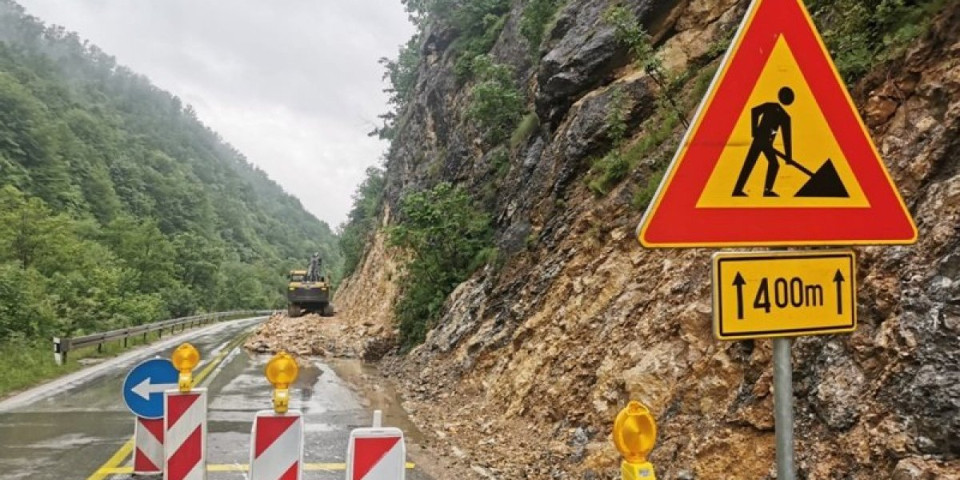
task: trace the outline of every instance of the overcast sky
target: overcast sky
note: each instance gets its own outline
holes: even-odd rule
[[[351,203],[350,197],[367,167],[377,163],[388,145],[366,135],[380,123],[377,116],[387,110],[380,57],[395,57],[399,46],[414,33],[399,0],[20,0],[29,13],[49,24],[60,24],[94,43],[117,60],[193,106],[202,120],[288,191],[300,199],[307,210],[334,228],[345,219]]]

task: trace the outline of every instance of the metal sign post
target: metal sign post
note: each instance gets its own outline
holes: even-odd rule
[[[791,349],[794,336],[851,332],[856,328],[856,259],[853,251],[838,251],[816,251],[742,252],[716,253],[713,258],[713,306],[715,339],[729,341],[770,338],[773,342],[774,409],[777,480],[796,480],[794,456],[794,427]]]
[[[776,448],[777,480],[795,480],[794,449],[794,439],[793,430],[794,424],[791,354],[792,338],[773,338],[774,400],[774,409]]]

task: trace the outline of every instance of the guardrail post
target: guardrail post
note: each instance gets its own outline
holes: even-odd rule
[[[67,353],[69,349],[69,338],[65,338],[53,337],[54,351],[54,358],[57,365],[63,365],[67,360]]]
[[[97,345],[97,349],[98,353],[102,353],[102,349],[103,343],[98,343]]]

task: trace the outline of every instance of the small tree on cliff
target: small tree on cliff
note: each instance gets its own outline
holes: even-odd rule
[[[476,209],[468,193],[460,188],[444,182],[431,189],[408,194],[400,200],[400,222],[388,231],[391,245],[403,248],[411,253],[412,259],[406,266],[400,284],[402,288],[395,310],[400,329],[401,341],[405,348],[411,348],[424,340],[428,331],[438,319],[447,296],[485,261],[485,253],[491,241],[490,217]]]
[[[495,144],[502,142],[516,126],[524,112],[524,97],[515,84],[512,70],[509,66],[495,63],[489,55],[479,55],[473,61],[473,67],[477,80],[471,92],[468,116],[478,122],[485,131],[488,139]]]

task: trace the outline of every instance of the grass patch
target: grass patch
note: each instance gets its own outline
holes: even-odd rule
[[[72,355],[65,366],[58,366],[54,361],[51,341],[38,340],[10,340],[0,345],[0,391],[0,398],[50,379],[78,370],[83,367],[77,362],[79,355]]]
[[[587,187],[597,196],[604,196],[625,178],[632,168],[632,166],[623,155],[613,152],[605,156],[594,162],[591,168],[592,175],[592,179],[588,180]]]
[[[640,210],[646,209],[651,201],[659,186],[665,173],[665,168],[660,168],[648,177],[646,185],[634,193],[632,201],[632,206],[637,209]]]
[[[490,163],[493,170],[494,174],[498,180],[503,179],[509,171],[510,167],[510,157],[508,152],[503,147],[499,147],[490,154]]]
[[[591,168],[591,173],[587,184],[589,189],[597,196],[604,196],[629,175],[642,159],[653,153],[669,138],[679,123],[679,119],[675,112],[668,108],[662,108],[651,119],[648,124],[655,127],[641,138],[621,151],[620,149],[615,149],[595,162]]]
[[[158,340],[157,332],[149,334],[146,342],[139,336],[128,339],[128,347],[124,348],[122,340],[105,343],[99,352],[96,345],[69,351],[67,362],[61,366],[55,363],[51,339],[31,339],[9,340],[0,345],[0,394],[0,398],[84,368],[83,360],[114,357],[133,347]]]
[[[515,148],[519,146],[528,139],[533,132],[539,127],[539,118],[535,112],[530,112],[522,118],[511,136],[509,144],[511,148]]]
[[[640,160],[652,153],[666,141],[672,134],[674,130],[679,124],[679,119],[674,112],[666,112],[666,114],[653,118],[657,127],[639,141],[630,146],[623,155],[631,166],[635,166]]]
[[[702,69],[696,77],[688,97],[688,101],[686,107],[688,111],[696,107],[702,100],[720,65],[715,65]]]

